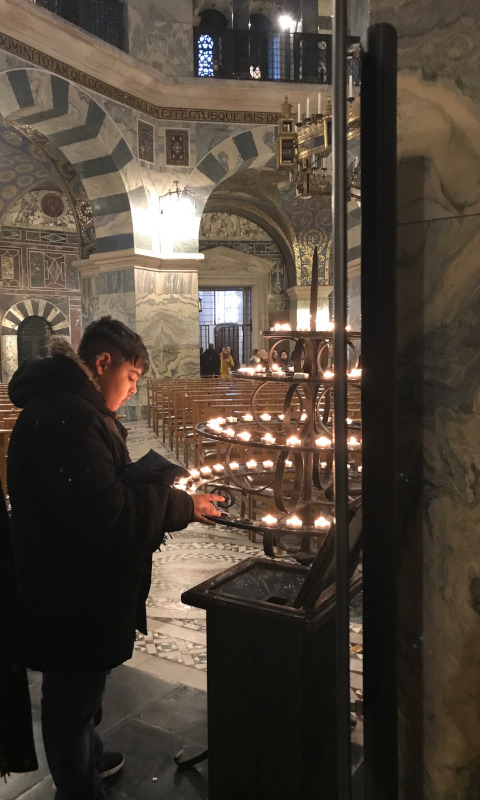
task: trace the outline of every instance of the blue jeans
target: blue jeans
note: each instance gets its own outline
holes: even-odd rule
[[[57,789],[56,800],[106,800],[107,797],[99,771],[102,763],[103,745],[94,727],[101,722],[102,712],[101,706],[108,672],[104,670],[84,673],[72,674],[47,672],[43,674],[42,695],[42,727],[44,746],[50,771]]]

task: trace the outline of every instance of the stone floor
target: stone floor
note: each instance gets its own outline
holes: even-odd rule
[[[245,532],[218,525],[214,528],[194,523],[187,530],[174,534],[162,551],[154,554],[152,585],[147,605],[149,634],[138,637],[132,659],[112,672],[108,682],[100,731],[109,749],[121,750],[126,756],[126,764],[121,774],[114,779],[110,789],[112,800],[201,800],[208,798],[208,759],[193,768],[182,772],[175,767],[174,755],[183,748],[187,757],[207,748],[206,670],[207,666],[205,611],[182,604],[179,597],[183,591],[245,559],[262,555],[262,545],[250,542]],[[0,786],[0,800],[53,800],[54,790],[43,751],[39,722],[40,674],[31,672],[31,692],[39,768],[35,773],[13,776]],[[353,791],[356,800],[361,798],[362,748],[363,729],[361,715],[362,679],[362,645],[361,600],[357,599],[352,607],[350,628],[352,707],[358,714],[352,735]],[[136,460],[152,447],[168,457],[173,458],[144,422],[131,423],[128,444],[132,458]]]

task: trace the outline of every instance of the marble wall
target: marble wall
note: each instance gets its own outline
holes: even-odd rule
[[[460,2],[371,0],[371,21],[392,23],[397,29],[399,42],[398,109],[398,347],[399,468],[411,488],[401,503],[399,597],[400,764],[401,798],[433,800],[472,800],[480,796],[480,422],[480,279],[479,258],[480,232],[480,69],[480,6],[476,0]]]
[[[193,76],[193,5],[192,0],[164,0],[160,3],[149,0],[128,0],[128,13],[129,53],[142,62],[158,69],[166,76],[184,77]]]

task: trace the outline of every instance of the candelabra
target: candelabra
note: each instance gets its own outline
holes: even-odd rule
[[[315,251],[312,269],[312,283],[309,330],[290,330],[289,326],[279,325],[263,333],[269,343],[268,364],[239,368],[234,374],[240,379],[251,379],[257,384],[253,390],[248,412],[204,421],[196,427],[199,435],[219,443],[224,463],[203,466],[183,482],[183,487],[197,489],[201,482],[227,496],[220,522],[262,533],[265,552],[272,556],[281,551],[305,561],[311,560],[322,547],[334,524],[334,416],[335,412],[333,347],[334,327],[324,331],[315,331],[318,278],[318,257]],[[348,412],[346,445],[349,457],[349,493],[352,501],[361,494],[361,443],[360,388],[361,373],[359,349],[360,333],[349,331],[347,341]],[[292,348],[291,364],[283,370],[275,358],[276,349]],[[242,514],[236,516],[232,513],[236,492],[243,496]]]

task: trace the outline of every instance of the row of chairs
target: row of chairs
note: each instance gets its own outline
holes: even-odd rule
[[[0,384],[0,479],[4,493],[7,493],[6,477],[7,455],[11,432],[21,409],[16,408],[10,400],[8,394],[8,387],[4,384]]]

